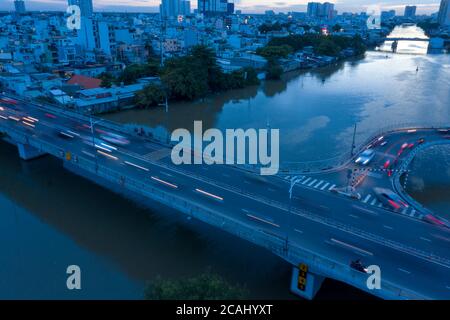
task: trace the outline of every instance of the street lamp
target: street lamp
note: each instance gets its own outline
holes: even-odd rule
[[[94,126],[99,123],[103,121],[101,119],[94,122],[92,116],[92,109],[89,109],[89,113],[90,127],[92,139],[92,144],[95,151],[95,156],[96,170],[97,173],[98,169],[98,159],[95,140],[95,135]]]
[[[288,220],[287,237],[286,250],[289,237],[289,234],[291,222],[291,211],[293,194],[293,190],[296,184],[300,182],[303,179],[297,176],[295,176],[290,179],[289,199],[289,205]]]

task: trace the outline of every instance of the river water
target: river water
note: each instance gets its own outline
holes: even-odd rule
[[[209,268],[233,283],[246,284],[252,298],[292,298],[288,289],[291,268],[284,262],[261,249],[196,221],[190,221],[174,211],[156,204],[149,210],[65,171],[56,160],[47,157],[27,163],[19,161],[15,148],[0,142],[0,298],[141,298],[145,284],[159,274],[167,279],[199,274]],[[373,132],[387,125],[398,123],[448,121],[450,116],[450,55],[427,55],[421,51],[407,54],[394,54],[383,52],[368,52],[365,58],[347,62],[319,70],[286,74],[282,81],[268,81],[259,86],[208,97],[204,101],[189,103],[171,103],[169,113],[160,108],[149,110],[133,110],[105,116],[115,121],[147,125],[167,133],[178,128],[192,128],[194,120],[203,120],[204,128],[280,128],[281,160],[285,162],[315,160],[334,156],[350,150],[353,127],[357,123],[357,140],[362,141]],[[450,213],[450,148],[436,147],[420,155],[414,162],[407,191],[430,208]],[[326,281],[317,298],[367,298],[365,294],[333,281]],[[73,292],[66,289],[66,267],[72,264],[80,265],[82,272],[82,291]],[[411,43],[407,47],[424,45]],[[409,35],[412,29],[405,30]]]

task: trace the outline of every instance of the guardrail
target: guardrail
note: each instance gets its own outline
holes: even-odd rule
[[[377,139],[378,137],[392,133],[412,129],[425,129],[450,128],[450,122],[434,123],[422,123],[413,122],[409,123],[394,123],[379,129],[373,132],[361,143],[355,147],[353,157],[349,151],[335,157],[316,161],[292,162],[285,162],[280,165],[280,172],[283,174],[305,174],[309,173],[312,174],[330,171],[338,169],[348,164],[357,155],[369,145]]]
[[[350,268],[346,265],[317,254],[297,243],[292,242],[280,235],[272,234],[225,215],[219,211],[200,205],[176,195],[170,194],[152,186],[144,180],[138,180],[100,164],[82,155],[73,155],[70,161],[65,160],[65,150],[54,144],[41,140],[36,137],[30,137],[24,133],[8,127],[5,131],[15,141],[28,144],[36,148],[40,151],[48,153],[59,158],[73,166],[96,177],[101,178],[134,194],[158,201],[198,219],[265,248],[276,254],[294,265],[303,262],[307,263],[313,271],[344,282],[369,292],[387,298],[410,299],[426,299],[426,297],[414,292],[407,290],[387,281],[383,281],[382,291],[369,291],[366,286],[366,277]],[[351,232],[356,232],[354,228],[346,226],[340,226]],[[305,211],[295,210],[298,214],[307,215]],[[279,206],[281,204],[271,201],[273,205]],[[329,225],[333,222],[329,219],[325,219]],[[372,237],[372,241],[377,240]],[[247,194],[252,197],[255,195]]]

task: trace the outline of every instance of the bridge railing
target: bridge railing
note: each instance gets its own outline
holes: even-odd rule
[[[280,171],[282,174],[303,173],[318,173],[336,169],[348,164],[351,160],[379,137],[391,133],[411,129],[425,129],[450,128],[450,122],[434,122],[430,123],[418,122],[411,122],[409,123],[394,123],[383,127],[374,131],[364,140],[355,147],[353,157],[350,152],[348,152],[342,154],[331,158],[315,161],[293,162],[283,162],[280,167]]]
[[[163,191],[155,187],[145,179],[137,179],[99,163],[95,160],[79,154],[72,154],[70,160],[66,160],[66,150],[58,145],[42,140],[37,137],[29,137],[26,133],[6,128],[10,136],[16,141],[29,144],[41,151],[49,153],[59,158],[82,171],[90,174],[98,179],[104,179],[110,187],[114,185],[135,195],[139,195],[145,198],[156,200],[195,218],[263,247],[276,254],[294,265],[301,263],[307,263],[312,271],[344,282],[367,291],[366,283],[367,277],[351,269],[347,265],[318,254],[300,244],[289,241],[284,235],[276,234],[232,218],[213,208],[200,205],[180,196]],[[387,281],[382,281],[382,292],[374,292],[386,298],[411,299],[421,299],[428,298],[405,289]]]

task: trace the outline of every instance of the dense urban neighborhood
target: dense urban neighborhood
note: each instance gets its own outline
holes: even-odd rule
[[[362,55],[367,48],[373,48],[381,43],[394,26],[404,23],[420,23],[432,38],[430,45],[442,50],[448,47],[449,32],[448,21],[437,14],[430,16],[415,15],[415,7],[406,7],[404,15],[397,15],[395,11],[381,11],[379,26],[371,29],[369,13],[338,13],[333,4],[308,3],[307,12],[248,14],[234,9],[234,4],[221,1],[221,5],[199,0],[197,10],[191,10],[189,1],[162,0],[160,14],[93,12],[92,0],[69,0],[68,5],[80,5],[80,28],[68,28],[68,22],[72,17],[70,12],[27,12],[25,1],[15,1],[15,11],[1,13],[0,28],[0,84],[3,90],[33,100],[55,104],[84,113],[103,113],[133,106],[146,107],[163,104],[168,100],[196,99],[209,93],[255,85],[262,79],[278,79],[284,72],[301,69],[316,68],[335,63],[339,60]]]

